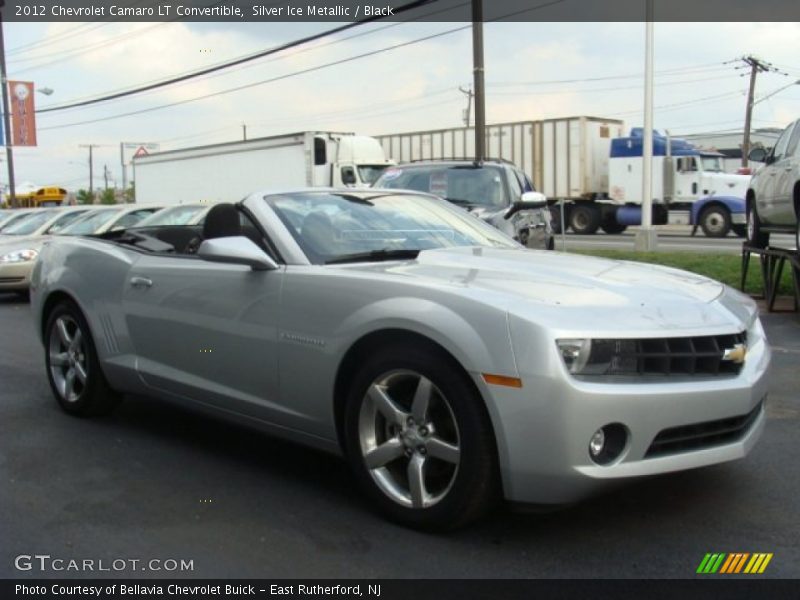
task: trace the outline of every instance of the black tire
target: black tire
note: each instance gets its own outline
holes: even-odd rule
[[[609,219],[600,226],[606,234],[611,234],[611,235],[624,233],[623,232],[627,229],[627,225],[622,225],[618,223],[613,222]]]
[[[562,232],[561,213],[559,203],[550,208],[551,220],[551,227],[554,234],[559,234]],[[565,205],[565,217],[568,218],[568,209]]]
[[[391,520],[416,529],[435,531],[449,530],[473,521],[487,512],[497,498],[499,487],[499,473],[494,435],[483,401],[471,382],[452,359],[434,347],[407,344],[379,351],[366,360],[350,384],[344,415],[344,439],[345,453],[358,485],[374,507]],[[410,378],[418,374],[432,383],[435,392],[430,397],[430,415],[434,414],[435,400],[439,402],[439,413],[454,421],[459,456],[453,472],[445,477],[449,483],[440,494],[439,499],[429,506],[413,507],[393,498],[378,482],[378,474],[382,472],[394,481],[409,477],[411,460],[437,460],[432,450],[429,456],[420,456],[409,447],[399,449],[401,455],[391,458],[372,470],[367,466],[362,431],[383,417],[375,402],[366,395],[375,382],[399,377],[400,386],[382,388],[395,401],[393,405],[410,411],[397,422],[401,422],[412,414],[409,403],[397,389],[402,387],[404,376]],[[374,441],[377,447],[389,439],[404,444],[414,423],[408,423],[401,434],[399,426]],[[427,463],[422,472],[424,481],[431,474],[435,475],[449,465],[443,461]],[[434,429],[431,416],[431,431],[444,436],[445,428],[437,424]],[[408,503],[412,502],[411,484],[407,479]],[[441,410],[441,396],[445,399],[446,413]],[[406,395],[417,386],[408,383]],[[387,421],[375,431],[386,431]],[[426,482],[422,489],[432,490]]]
[[[574,233],[581,235],[590,235],[595,234],[600,226],[601,218],[601,211],[597,206],[591,205],[579,205],[572,207],[569,220],[570,225]]]
[[[88,324],[79,308],[72,301],[63,301],[54,307],[47,317],[45,328],[45,358],[46,370],[51,390],[62,409],[69,414],[79,416],[96,416],[110,413],[120,401],[120,395],[111,389],[100,367],[95,347]],[[66,339],[59,334],[60,325],[66,327],[67,335]],[[77,344],[67,343],[67,339],[74,340],[80,330],[80,340]],[[70,369],[73,373],[71,386],[67,383]],[[78,365],[84,374],[83,382],[78,374]],[[60,365],[55,362],[60,358],[65,363]]]
[[[731,228],[735,235],[741,238],[745,238],[747,234],[747,229],[746,225],[736,224],[732,224]]]
[[[699,217],[699,223],[701,228],[706,236],[712,238],[723,238],[727,236],[731,229],[731,218],[729,210],[722,206],[714,205],[708,207],[703,210]]]
[[[765,248],[769,245],[770,234],[766,232],[761,232],[761,225],[757,211],[755,198],[752,198],[747,205],[747,213],[746,217],[747,221],[747,241],[752,247]]]

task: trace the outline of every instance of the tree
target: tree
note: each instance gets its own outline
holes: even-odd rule
[[[100,193],[100,203],[105,205],[110,204],[117,204],[116,200],[115,191],[112,187],[104,190]]]
[[[90,193],[89,191],[84,189],[80,189],[76,194],[77,203],[82,205],[89,204],[94,204],[94,198],[95,200],[94,194]]]
[[[135,203],[135,182],[132,182],[130,187],[124,190],[125,203]]]

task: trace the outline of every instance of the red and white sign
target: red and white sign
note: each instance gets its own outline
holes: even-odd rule
[[[34,96],[34,86],[33,82],[8,81],[11,109],[12,131],[12,146],[37,146],[35,119]]]
[[[145,147],[144,146],[140,146],[133,155],[133,158],[136,158],[146,156],[149,154]]]

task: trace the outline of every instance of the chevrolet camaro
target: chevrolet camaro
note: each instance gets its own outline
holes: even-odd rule
[[[753,300],[728,287],[697,275],[661,267],[527,249],[474,216],[431,195],[395,190],[314,190],[256,193],[237,204],[219,204],[210,209],[202,226],[147,227],[47,242],[31,277],[32,302],[52,393],[65,411],[78,416],[107,413],[125,393],[159,396],[257,426],[278,436],[344,455],[363,494],[389,518],[422,529],[452,528],[479,517],[499,498],[522,504],[557,505],[573,502],[615,482],[742,459],[753,447],[763,429],[770,352]]]

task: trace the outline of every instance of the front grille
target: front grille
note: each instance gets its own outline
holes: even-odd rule
[[[745,435],[757,419],[762,410],[764,401],[762,400],[749,414],[713,421],[665,429],[658,434],[646,452],[645,458],[651,458],[717,446],[737,441]]]
[[[0,277],[0,284],[9,283],[16,283],[24,281],[24,277]]]
[[[743,361],[723,360],[724,353],[746,343],[746,332],[733,334],[689,337],[634,339],[592,339],[591,353],[583,373],[589,375],[735,375],[741,370]]]

